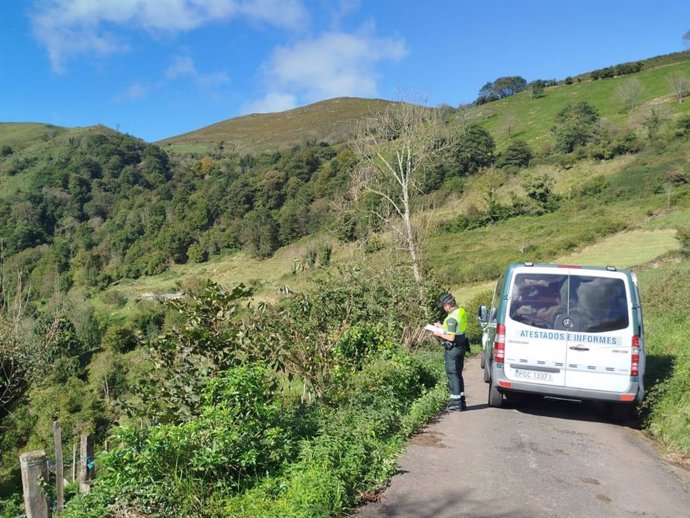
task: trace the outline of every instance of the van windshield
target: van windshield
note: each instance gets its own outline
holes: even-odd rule
[[[546,329],[557,329],[581,332],[603,332],[624,329],[629,326],[628,303],[623,279],[577,275],[519,273],[515,277],[511,291],[509,314],[511,319],[534,327]]]

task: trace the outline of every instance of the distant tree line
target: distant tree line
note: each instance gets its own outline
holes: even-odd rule
[[[555,79],[546,80],[542,79],[538,79],[528,83],[525,79],[519,76],[510,76],[508,77],[501,77],[492,82],[487,82],[480,90],[477,98],[475,104],[480,105],[515,95],[523,91],[527,90],[532,98],[542,96],[545,87],[554,86],[558,83]]]
[[[639,72],[644,68],[644,64],[641,62],[634,62],[632,63],[625,63],[592,71],[590,74],[591,79],[594,80],[612,78],[618,76],[631,74]]]

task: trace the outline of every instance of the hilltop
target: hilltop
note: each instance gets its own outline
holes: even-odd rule
[[[359,119],[377,111],[391,102],[386,100],[343,97],[326,100],[295,109],[277,113],[255,114],[229,119],[191,132],[161,140],[156,143],[170,152],[202,152],[220,148],[241,153],[253,153],[283,149],[312,141],[332,144],[345,141],[352,135],[355,122]]]

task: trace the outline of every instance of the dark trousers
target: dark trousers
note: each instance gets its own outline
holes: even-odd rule
[[[464,380],[462,374],[466,349],[466,346],[456,346],[449,349],[445,350],[444,358],[445,368],[448,379],[449,392],[451,396],[458,396],[462,393],[464,393]]]

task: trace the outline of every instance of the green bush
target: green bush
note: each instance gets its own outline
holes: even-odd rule
[[[508,167],[523,168],[528,166],[533,154],[528,144],[522,140],[513,140],[508,146],[499,156],[497,160],[497,167],[504,168]]]
[[[106,349],[121,353],[125,353],[134,349],[137,344],[137,338],[132,329],[124,326],[111,326],[106,331],[102,339],[102,346]]]
[[[190,262],[195,263],[202,263],[207,261],[209,255],[207,250],[203,246],[198,243],[194,243],[189,246],[187,252],[187,256]]]
[[[226,502],[223,516],[262,518],[280,517],[323,518],[337,515],[357,504],[362,492],[381,487],[395,470],[395,459],[404,444],[404,439],[425,423],[442,408],[447,398],[445,383],[437,383],[443,376],[441,370],[442,360],[438,352],[433,354],[422,352],[414,357],[397,350],[387,352],[352,376],[344,397],[339,400],[337,408],[322,408],[320,432],[311,440],[305,443],[296,461],[287,467],[282,475]]]
[[[16,518],[24,516],[24,504],[21,496],[17,494],[5,500],[0,499],[0,518]]]
[[[293,448],[289,431],[281,422],[281,409],[274,395],[275,381],[272,374],[262,366],[255,365],[235,368],[209,383],[198,417],[178,425],[159,425],[141,429],[122,427],[114,434],[113,441],[122,445],[99,458],[99,485],[116,488],[119,500],[126,499],[130,508],[141,510],[152,516],[186,516],[198,510],[199,503],[208,499],[213,492],[232,494],[250,487],[279,466]]]

